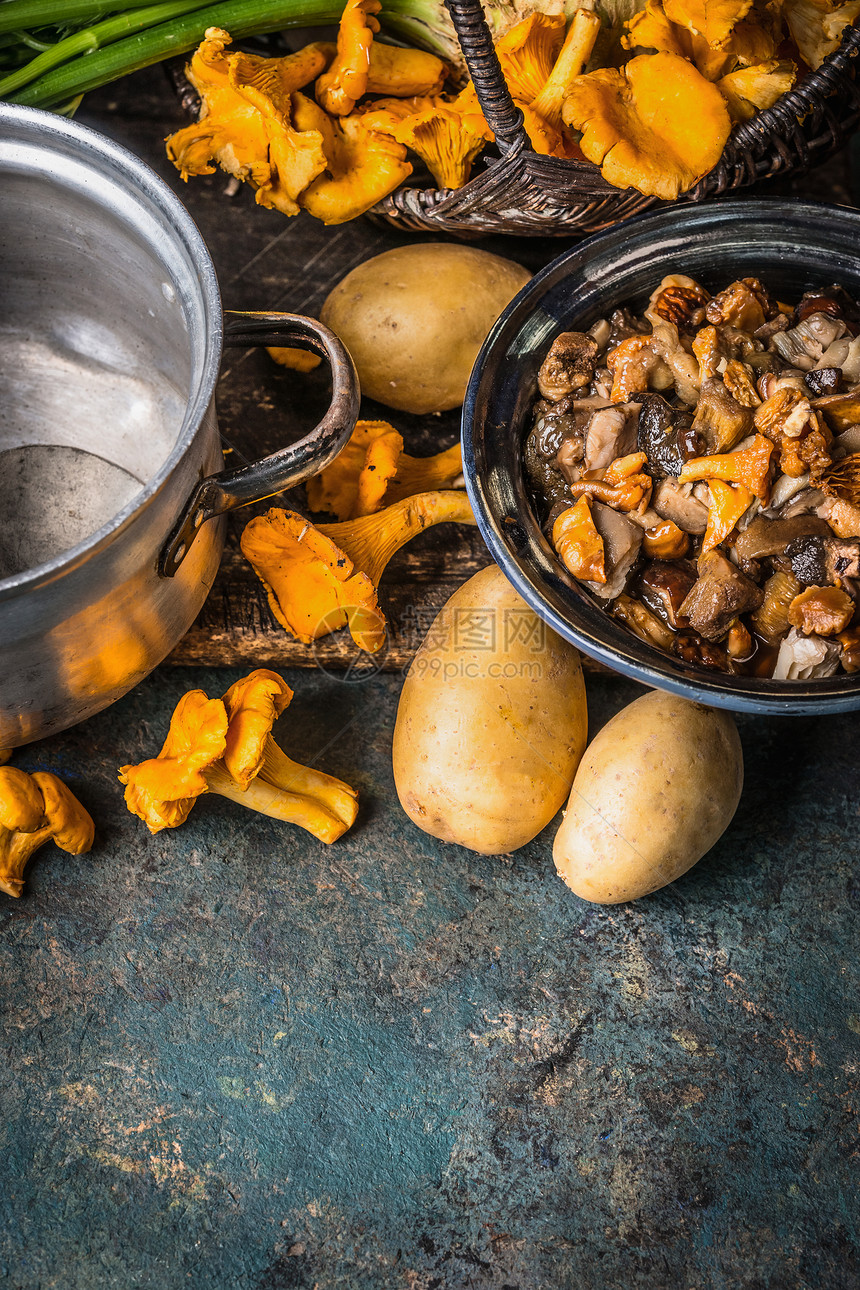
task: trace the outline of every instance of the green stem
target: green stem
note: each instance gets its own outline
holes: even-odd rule
[[[31,30],[38,27],[74,25],[79,22],[89,22],[101,19],[106,15],[128,7],[110,0],[4,0],[0,5],[0,33],[12,32],[18,30]]]
[[[428,3],[424,0],[385,0],[384,7],[379,16],[383,28],[409,45],[416,45],[424,48],[459,67],[465,66],[463,57],[456,34],[446,9],[442,4]]]
[[[293,27],[314,26],[338,23],[342,7],[338,0],[226,0],[146,29],[49,72],[10,97],[12,102],[33,107],[50,108],[109,83],[124,75],[193,49],[203,38],[207,28],[214,26],[226,29],[236,39]],[[184,14],[182,0],[175,0],[173,13]]]
[[[27,31],[19,31],[14,34],[20,43],[27,48],[40,52],[47,50],[53,47],[51,42],[40,41],[31,36]]]
[[[207,0],[165,0],[164,3],[133,10],[113,17],[58,41],[51,47],[40,46],[47,51],[0,80],[0,99],[7,97],[40,77],[82,55],[90,55],[100,48],[110,45],[122,38],[154,26],[166,20],[203,7]]]

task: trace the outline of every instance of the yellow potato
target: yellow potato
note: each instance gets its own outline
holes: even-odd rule
[[[586,742],[587,712],[579,653],[543,623],[521,599],[498,568],[492,566],[473,576],[453,595],[437,617],[409,669],[400,698],[393,745],[394,776],[400,802],[411,819],[428,834],[486,854],[504,854],[524,845],[547,825],[565,801]]]
[[[620,711],[595,737],[579,765],[564,818],[554,843],[553,858],[560,876],[579,897],[597,903],[617,903],[637,899],[663,887],[685,873],[717,842],[735,814],[743,783],[743,760],[739,736],[733,719],[728,713],[654,690]]]
[[[392,408],[423,414],[460,407],[475,358],[494,321],[531,276],[522,266],[473,247],[421,242],[382,253],[353,269],[331,292],[321,310],[321,320],[341,337],[356,362],[362,393]]]

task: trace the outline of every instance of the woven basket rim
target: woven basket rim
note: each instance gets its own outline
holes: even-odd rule
[[[547,194],[551,198],[553,181],[574,181],[578,199],[614,198],[621,204],[637,204],[636,214],[647,206],[673,204],[655,197],[649,197],[632,188],[620,189],[605,180],[597,163],[538,154],[522,136],[507,151],[489,159],[482,170],[459,189],[422,188],[406,182],[368,213],[396,219],[399,213],[388,206],[396,198],[416,215],[425,213],[432,218],[457,213],[473,192],[478,196],[489,174],[499,178],[499,172],[518,160],[527,166],[530,175],[548,185]],[[795,133],[810,115],[823,109],[826,99],[846,85],[848,65],[860,52],[860,25],[847,25],[839,45],[816,70],[808,72],[801,84],[784,93],[771,108],[760,110],[748,121],[734,125],[719,161],[687,191],[679,195],[676,202],[695,201],[711,195],[713,177],[726,168],[743,165],[740,155],[744,150],[760,153],[770,145],[778,148],[787,131]],[[843,104],[843,116],[860,115],[860,90],[854,90],[854,104]],[[738,185],[716,182],[718,192]],[[549,225],[552,205],[541,208]],[[557,206],[560,215],[567,207],[563,199]],[[502,212],[496,212],[501,222]]]

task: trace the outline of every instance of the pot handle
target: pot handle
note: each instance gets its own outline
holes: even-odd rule
[[[279,312],[240,312],[225,317],[224,346],[291,346],[316,352],[331,366],[332,394],[330,406],[321,421],[303,439],[253,464],[206,477],[197,485],[160,555],[158,567],[161,577],[172,577],[177,572],[203,522],[240,506],[267,498],[301,482],[325,467],[337,456],[352,432],[358,415],[360,399],[358,380],[352,359],[340,339],[320,322],[303,316]]]

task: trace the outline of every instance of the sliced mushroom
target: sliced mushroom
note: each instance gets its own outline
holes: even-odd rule
[[[641,639],[665,651],[671,651],[674,644],[674,634],[645,604],[623,593],[614,600],[611,611],[613,616],[623,622]]]
[[[833,585],[838,580],[860,577],[860,540],[812,535],[795,539],[785,547],[785,553],[789,560],[795,577],[803,584],[809,586]]]
[[[594,340],[598,347],[598,351],[602,353],[606,348],[610,338],[611,332],[611,327],[608,319],[599,319],[589,330],[588,335]]]
[[[746,436],[753,431],[753,414],[752,409],[737,402],[720,379],[713,378],[703,382],[692,428],[702,437],[708,455],[725,453],[731,450]]]
[[[752,616],[752,623],[757,635],[771,645],[776,645],[784,637],[790,626],[788,615],[790,605],[801,590],[801,585],[790,570],[777,569],[764,584],[762,603]]]
[[[831,449],[831,454],[834,460],[860,451],[860,423],[851,426],[836,438]],[[858,420],[860,420],[860,404],[858,404]]]
[[[768,509],[768,515],[782,515],[782,510],[791,500],[809,487],[809,471],[798,477],[780,475],[777,480],[771,493]]]
[[[677,395],[682,402],[690,406],[694,406],[698,398],[700,386],[699,366],[692,354],[688,352],[680,342],[678,328],[670,322],[661,320],[654,325],[650,342],[651,348],[660,358],[669,370],[673,379]]]
[[[812,400],[812,407],[822,415],[829,428],[839,435],[860,424],[860,391],[847,392],[821,396]]]
[[[588,385],[593,378],[598,350],[597,342],[590,336],[584,333],[573,331],[563,333],[555,339],[538,373],[538,388],[545,399],[556,401]]]
[[[819,507],[825,499],[825,494],[818,488],[806,488],[800,492],[782,507],[779,515],[786,520],[805,514],[819,514]]]
[[[647,607],[657,614],[672,628],[676,630],[689,626],[689,622],[680,612],[682,605],[696,581],[696,570],[689,562],[656,560],[648,563],[635,581],[638,594]]]
[[[806,385],[816,397],[822,397],[839,393],[843,384],[843,378],[841,368],[837,367],[828,367],[815,369],[806,374],[805,381]]]
[[[586,470],[602,469],[609,466],[611,462],[635,451],[637,446],[637,424],[640,408],[634,402],[598,408],[592,415],[585,433],[584,464]]]
[[[833,675],[838,670],[841,652],[839,643],[816,636],[804,636],[793,627],[781,644],[773,674],[774,680],[806,680]]]
[[[692,419],[689,413],[671,407],[660,394],[636,394],[634,401],[641,405],[638,421],[637,442],[639,449],[647,454],[649,468],[654,479],[679,475],[686,460],[698,454],[687,438],[681,443],[680,437],[692,427]]]
[[[713,641],[721,639],[738,616],[759,606],[764,598],[761,589],[716,549],[699,558],[699,578],[680,607],[680,613],[688,618],[693,628],[706,640]]]
[[[652,494],[651,507],[662,518],[670,520],[687,533],[696,534],[705,534],[708,518],[708,507],[693,495],[693,484],[681,484],[675,479],[666,478],[657,483]]]
[[[790,519],[768,518],[760,514],[752,522],[738,537],[735,544],[735,549],[742,567],[753,561],[783,553],[788,545],[796,539],[813,535],[827,537],[829,533],[826,523],[817,516],[804,514]]]
[[[606,583],[600,584],[590,581],[583,584],[601,599],[612,600],[623,590],[629,575],[639,555],[643,537],[642,529],[621,513],[596,501],[592,503],[592,517],[598,531],[604,542]]]
[[[769,346],[789,364],[805,372],[811,371],[832,343],[846,334],[847,328],[843,319],[820,312],[808,314],[796,327],[772,336]]]

